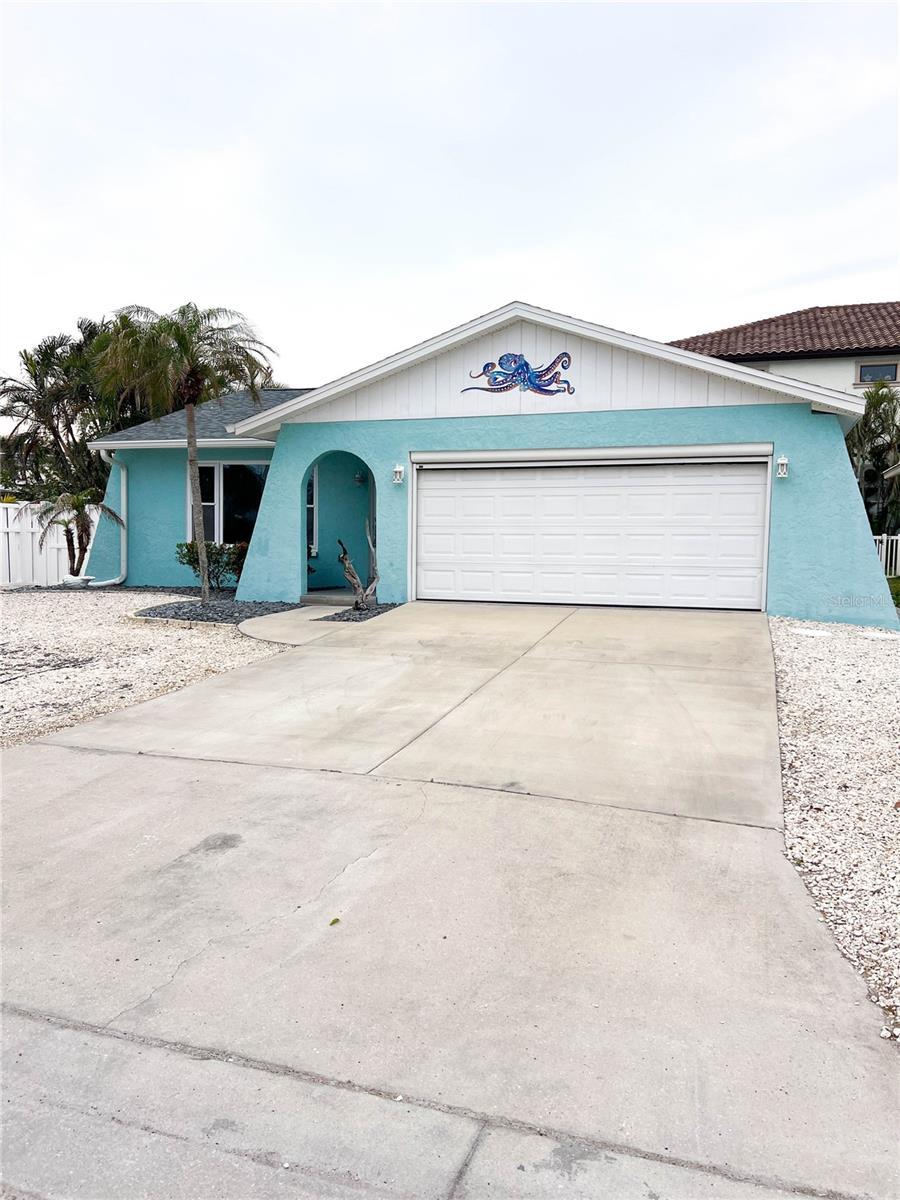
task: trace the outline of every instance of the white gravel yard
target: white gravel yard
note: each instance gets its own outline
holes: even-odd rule
[[[831,928],[840,949],[865,978],[871,999],[886,1011],[882,1037],[900,1037],[900,634],[853,626],[769,618],[776,665],[784,799],[786,853],[804,879],[818,909]]]
[[[242,636],[236,628],[211,625],[186,628],[161,622],[128,620],[129,612],[174,599],[171,593],[146,591],[100,591],[86,592],[47,590],[40,592],[4,592],[0,598],[2,621],[0,652],[0,745],[10,746],[177,689],[202,678],[272,656],[285,648]]]

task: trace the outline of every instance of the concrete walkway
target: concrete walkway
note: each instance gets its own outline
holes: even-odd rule
[[[782,854],[773,670],[765,618],[756,615],[418,603],[359,625],[320,623],[290,612],[252,622],[256,635],[303,644],[277,657],[64,732],[5,756],[5,1182],[31,1196],[84,1200],[279,1197],[591,1198],[896,1197],[897,1054],[878,1039],[878,1020]]]

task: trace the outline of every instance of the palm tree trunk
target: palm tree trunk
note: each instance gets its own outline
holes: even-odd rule
[[[80,529],[78,532],[78,554],[74,574],[80,575],[87,553],[89,545],[89,541],[85,540],[83,533]]]
[[[79,569],[76,565],[75,543],[73,531],[67,524],[64,528],[64,536],[66,545],[69,569],[69,574],[74,577],[79,573]]]
[[[195,407],[193,403],[185,405],[188,461],[191,499],[193,539],[197,547],[198,567],[201,584],[201,604],[208,604],[210,599],[209,577],[205,541],[197,448],[195,413]]]

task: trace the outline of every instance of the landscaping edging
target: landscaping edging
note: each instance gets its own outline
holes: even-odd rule
[[[237,622],[209,621],[200,621],[175,618],[157,617],[142,615],[142,609],[126,614],[128,620],[139,622],[146,622],[155,625],[165,625],[183,628],[209,627],[222,628],[237,627]]]

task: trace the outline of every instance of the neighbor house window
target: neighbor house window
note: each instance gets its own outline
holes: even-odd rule
[[[231,544],[250,541],[261,501],[268,467],[266,463],[245,463],[218,462],[200,464],[199,471],[204,533],[206,540]],[[188,539],[192,540],[190,481],[188,477]]]
[[[306,494],[306,538],[308,550],[308,557],[317,556],[317,547],[318,525],[317,517],[318,507],[318,467],[314,466],[307,481]]]
[[[896,383],[898,379],[898,362],[888,362],[886,363],[865,363],[859,365],[858,384],[869,385],[882,381],[890,383]]]

